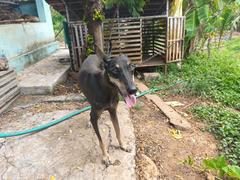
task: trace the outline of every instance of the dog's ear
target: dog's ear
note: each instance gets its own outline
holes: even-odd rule
[[[95,46],[95,52],[97,56],[101,59],[103,59],[104,62],[107,62],[108,61],[108,57],[107,56],[101,49],[97,44],[93,45]]]

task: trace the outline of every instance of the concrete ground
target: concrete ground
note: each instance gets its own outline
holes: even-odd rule
[[[79,115],[77,117],[45,130],[34,134],[18,137],[6,139],[0,139],[0,179],[12,179],[16,180],[29,179],[85,179],[90,180],[94,179],[99,180],[107,179],[112,180],[118,179],[125,180],[135,179],[135,139],[133,127],[129,116],[129,112],[125,104],[119,103],[118,114],[124,142],[132,148],[132,152],[128,153],[116,148],[117,144],[113,128],[107,113],[103,114],[99,123],[101,132],[103,139],[109,150],[110,157],[117,162],[114,166],[105,167],[101,162],[101,153],[96,136],[92,128],[85,127],[89,121],[89,111]],[[70,112],[69,110],[59,110],[54,112],[33,114],[29,112],[18,118],[18,121],[9,121],[1,118],[1,123],[0,132],[21,130],[35,126],[63,116]]]
[[[34,64],[27,68],[22,72],[20,73],[18,77],[21,94],[28,95],[41,95],[52,94],[54,87],[58,84],[56,83],[62,82],[66,80],[68,71],[70,68],[70,63],[68,62],[69,58],[69,53],[68,49],[59,49],[59,50],[48,57]]]

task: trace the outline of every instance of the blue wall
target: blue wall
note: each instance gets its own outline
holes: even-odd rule
[[[0,54],[4,54],[9,60],[10,67],[15,68],[18,72],[22,70],[26,67],[35,62],[47,56],[58,48],[58,44],[54,43],[55,39],[54,31],[53,30],[52,19],[49,5],[43,0],[36,0],[36,4],[38,16],[39,16],[40,22],[36,23],[30,23],[12,24],[0,25]]]

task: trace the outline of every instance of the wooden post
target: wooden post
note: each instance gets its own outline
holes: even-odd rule
[[[169,0],[166,0],[166,16],[169,16]]]

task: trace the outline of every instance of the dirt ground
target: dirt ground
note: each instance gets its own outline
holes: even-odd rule
[[[150,158],[155,164],[160,174],[159,179],[166,180],[178,179],[191,180],[206,179],[206,173],[201,170],[200,165],[202,160],[207,157],[211,157],[217,155],[217,143],[213,136],[207,132],[202,131],[204,124],[193,118],[188,111],[191,106],[199,100],[193,97],[173,96],[167,96],[163,99],[166,101],[179,101],[185,105],[175,109],[186,117],[193,127],[190,131],[176,131],[169,125],[168,120],[154,104],[143,97],[138,100],[138,105],[131,110],[131,118],[133,123],[136,139],[136,173],[139,180],[144,179],[143,176],[145,163],[142,159],[143,154]],[[4,119],[8,119],[10,121],[15,121],[26,112],[34,114],[57,110],[75,110],[88,105],[87,103],[69,102],[64,103],[38,103],[27,108],[13,109],[7,113],[5,115]],[[80,91],[78,85],[69,79],[66,83],[58,85],[55,89],[54,95],[65,95],[71,93],[79,93]],[[30,104],[35,101],[40,97],[26,97],[22,96],[15,104],[15,106],[24,107],[23,104]],[[192,166],[186,163],[187,159],[192,162]],[[176,137],[173,132],[178,132]]]
[[[195,119],[190,115],[189,110],[194,104],[203,102],[202,100],[195,97],[189,96],[170,95],[165,91],[164,101],[176,101],[181,102],[184,106],[175,107],[175,110],[184,116],[192,124],[192,129],[186,132],[180,131],[181,139],[176,139],[172,134],[172,127],[170,126],[166,117],[153,103],[148,101],[144,96],[138,100],[138,108],[131,109],[131,116],[135,131],[137,148],[136,163],[136,172],[140,180],[144,179],[143,172],[145,164],[142,160],[141,156],[143,154],[150,158],[156,165],[160,174],[160,179],[164,180],[177,179],[191,180],[206,179],[207,174],[200,167],[202,160],[208,157],[212,157],[217,155],[217,142],[213,136],[210,133],[203,131],[204,125],[203,123]],[[78,85],[69,79],[68,83],[60,85],[56,88],[55,94],[58,95],[70,93],[76,93],[80,91]],[[183,162],[189,159],[193,161],[193,167]]]
[[[206,179],[206,173],[201,170],[200,166],[203,159],[209,157],[214,157],[217,153],[216,141],[212,135],[207,132],[202,131],[204,124],[196,120],[189,114],[188,115],[183,110],[183,108],[178,108],[179,113],[181,110],[193,127],[190,131],[180,131],[179,137],[173,136],[174,129],[169,124],[167,119],[156,106],[145,98],[141,98],[139,101],[139,107],[132,110],[132,119],[134,126],[137,143],[137,153],[136,160],[137,166],[136,171],[138,175],[139,179],[143,179],[144,169],[145,163],[142,161],[141,156],[143,154],[150,158],[156,165],[160,173],[160,179],[167,180],[178,179],[191,180]],[[192,99],[176,96],[167,98],[172,101],[177,100],[187,105],[192,104],[193,97]],[[187,160],[192,161],[193,165],[189,165],[189,163],[185,163]]]

